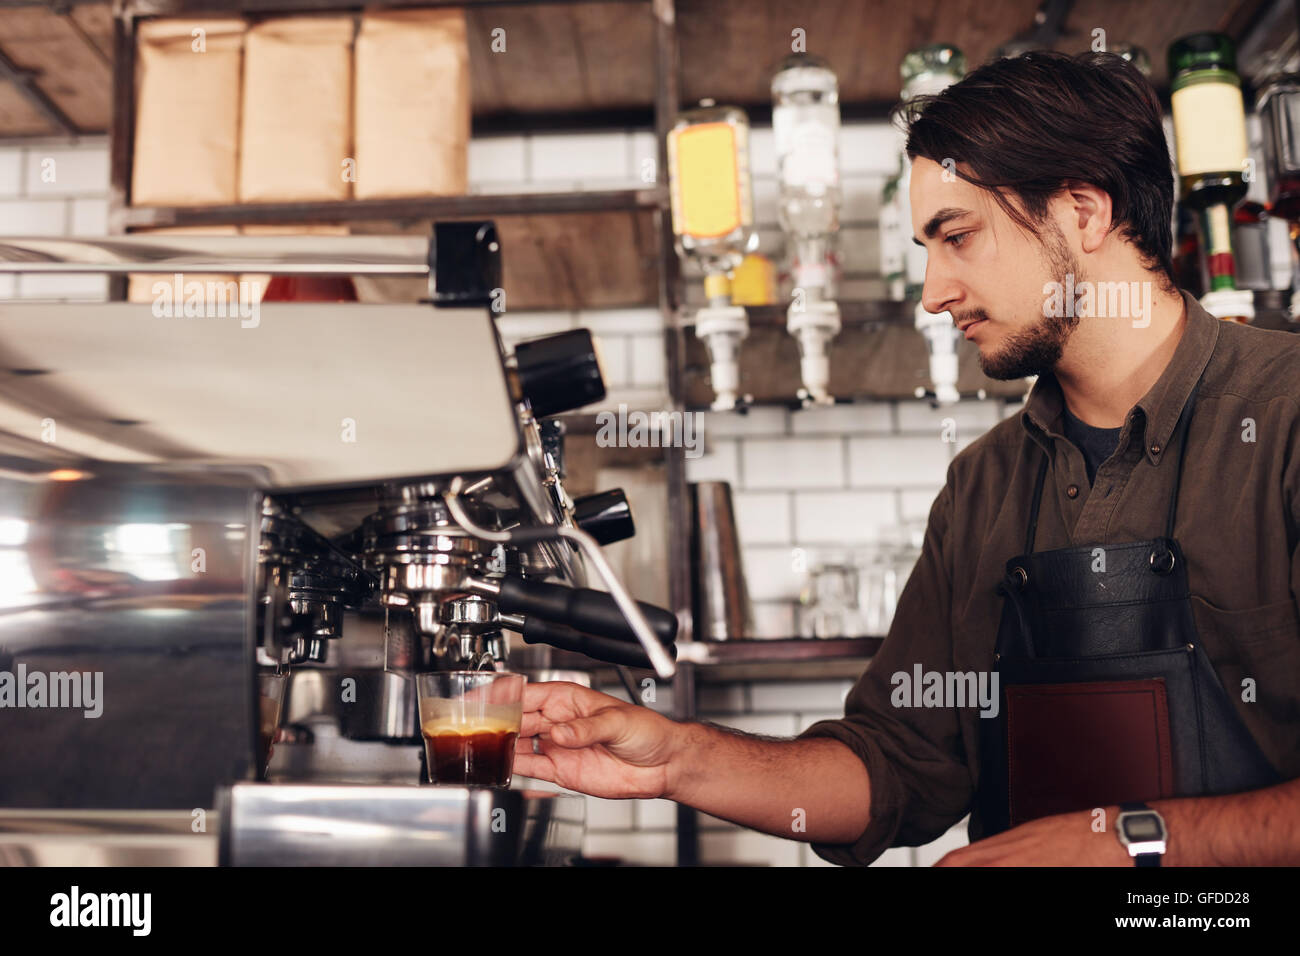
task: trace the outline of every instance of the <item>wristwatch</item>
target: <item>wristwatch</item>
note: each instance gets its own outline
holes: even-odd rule
[[[1116,832],[1120,842],[1134,859],[1135,865],[1141,867],[1157,867],[1161,865],[1161,859],[1167,848],[1168,832],[1164,821],[1158,812],[1141,802],[1120,803],[1120,813],[1116,822]]]

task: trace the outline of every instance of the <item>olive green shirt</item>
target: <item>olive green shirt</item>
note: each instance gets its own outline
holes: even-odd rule
[[[978,707],[893,707],[891,675],[901,671],[990,672],[1003,600],[995,591],[1009,559],[1023,552],[1036,473],[1044,451],[1050,455],[1034,550],[1141,541],[1163,535],[1180,449],[1169,447],[1178,417],[1199,374],[1204,373],[1190,425],[1174,534],[1186,556],[1193,615],[1203,647],[1246,726],[1284,780],[1300,777],[1300,563],[1297,558],[1300,495],[1300,336],[1216,320],[1185,292],[1185,329],[1166,370],[1126,417],[1117,447],[1089,484],[1083,455],[1062,433],[1064,398],[1053,374],[1040,374],[1021,412],[1002,421],[956,455],[930,513],[921,556],[903,590],[887,638],[847,697],[844,718],[816,722],[799,736],[838,738],[863,760],[870,776],[871,822],[853,845],[812,844],[819,856],[838,864],[868,864],[890,846],[922,845],[938,837],[971,811],[971,841],[985,834],[973,800],[980,767]],[[1255,701],[1243,700],[1244,679],[1255,681]]]

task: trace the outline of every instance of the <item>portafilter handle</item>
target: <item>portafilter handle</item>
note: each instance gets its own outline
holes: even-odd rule
[[[565,625],[544,621],[533,617],[523,618],[510,615],[502,619],[503,624],[519,632],[527,644],[545,644],[561,649],[583,654],[595,660],[618,665],[648,669],[653,667],[646,654],[638,644],[612,638],[585,634]],[[675,659],[677,650],[674,644],[667,644],[666,652]]]
[[[601,551],[600,546],[593,537],[579,528],[562,525],[547,525],[498,531],[481,527],[474,523],[462,505],[459,495],[464,489],[464,482],[457,476],[444,493],[444,502],[457,524],[472,536],[486,541],[527,545],[545,540],[564,539],[575,546],[610,590],[609,596],[621,612],[636,639],[640,644],[658,676],[666,681],[676,674],[676,663],[666,652],[640,606],[630,595]],[[485,596],[496,596],[502,590],[497,582],[471,580],[467,582],[470,591]]]
[[[609,593],[592,589],[576,588],[513,577],[506,577],[489,581],[470,581],[470,588],[494,600],[499,612],[547,621],[604,638],[626,642],[637,642],[638,638],[616,601]],[[636,602],[656,638],[662,645],[671,645],[675,639],[678,627],[677,617],[668,610],[642,602]]]

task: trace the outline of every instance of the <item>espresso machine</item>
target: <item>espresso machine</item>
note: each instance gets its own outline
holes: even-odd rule
[[[489,307],[500,284],[500,244],[490,222],[435,225],[432,237],[221,236],[0,239],[0,272],[160,274],[152,304],[0,304],[0,767],[0,864],[529,865],[572,862],[584,830],[584,798],[517,779],[511,790],[427,784],[414,678],[423,671],[511,669],[511,646],[561,647],[609,663],[673,675],[677,619],[671,612],[632,600],[600,549],[635,532],[628,501],[617,490],[574,501],[563,488],[563,414],[605,397],[597,348],[585,329],[533,340],[506,354]],[[229,273],[427,275],[430,300],[411,305],[233,302],[223,310],[190,289],[206,276]]]

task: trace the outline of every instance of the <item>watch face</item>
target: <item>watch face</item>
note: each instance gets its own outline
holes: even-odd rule
[[[1145,814],[1125,817],[1124,835],[1131,841],[1142,842],[1160,839],[1161,835],[1161,828],[1157,817],[1152,814]]]

